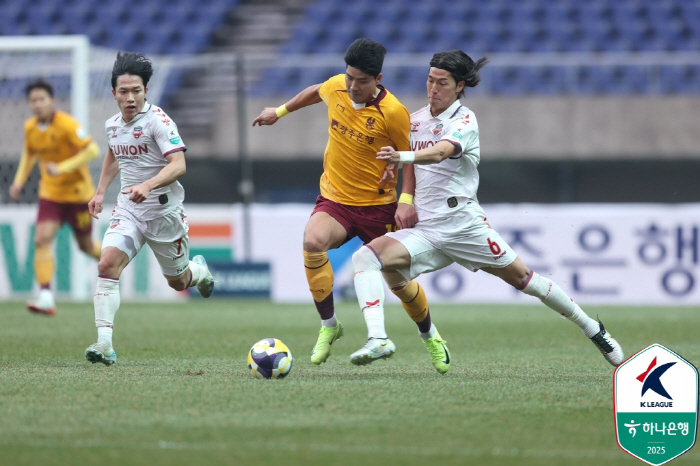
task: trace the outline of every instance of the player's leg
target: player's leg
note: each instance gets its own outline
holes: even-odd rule
[[[117,356],[113,348],[112,340],[114,325],[114,318],[120,306],[119,277],[130,261],[129,255],[120,247],[128,243],[128,239],[120,235],[113,234],[105,236],[105,247],[102,251],[100,260],[98,264],[98,276],[95,293],[93,299],[95,315],[95,323],[98,334],[97,342],[89,346],[85,352],[86,359],[93,364],[99,362],[110,366],[116,362]]]
[[[433,226],[424,225],[391,233],[388,236],[400,242],[409,254],[410,260],[401,264],[394,264],[388,263],[382,272],[389,289],[400,299],[404,309],[411,319],[417,324],[419,335],[430,355],[432,364],[439,373],[444,374],[450,369],[450,354],[445,341],[441,336],[432,321],[427,298],[423,288],[413,279],[423,273],[439,270],[453,263],[452,259],[434,246],[441,243],[441,231]]]
[[[399,259],[408,257],[404,248],[395,240],[387,241],[385,235],[396,230],[395,214],[397,203],[382,205],[357,207],[348,209],[348,215],[353,227],[353,231],[365,244],[353,258],[355,271],[367,269],[369,279],[365,280],[362,274],[354,274],[355,287],[365,299],[359,296],[360,302],[360,309],[363,313],[368,331],[368,338],[364,346],[349,357],[354,364],[368,364],[377,359],[390,357],[396,350],[394,343],[388,338],[384,321],[384,290],[381,278],[374,269],[376,265],[372,254],[373,248],[368,244],[373,244],[393,263],[395,258]]]
[[[547,306],[578,325],[582,331],[598,348],[608,362],[615,366],[619,365],[624,359],[622,348],[608,333],[602,323],[591,318],[553,281],[543,277],[528,268],[520,258],[516,257],[510,264],[502,268],[488,267],[482,269],[487,272],[499,277],[512,286],[529,295],[537,297]],[[501,241],[500,248],[505,248],[505,242]],[[491,244],[497,244],[493,240]]]
[[[37,299],[26,304],[29,311],[45,315],[56,315],[54,295],[51,290],[51,283],[54,272],[54,259],[52,249],[52,243],[61,225],[61,204],[42,199],[40,198],[34,238],[35,253],[34,260],[34,269],[35,277],[40,289]]]
[[[94,296],[95,324],[97,328],[98,336],[97,343],[89,346],[85,352],[86,359],[93,363],[101,362],[106,365],[114,364],[117,358],[112,342],[114,319],[120,305],[120,277],[123,270],[140,250],[144,243],[145,239],[134,219],[130,219],[126,214],[119,215],[113,214],[110,227],[106,232],[102,242],[103,247],[98,265],[98,277]]]
[[[145,222],[145,238],[153,252],[170,287],[178,291],[183,291],[190,287],[196,286],[201,296],[207,298],[212,295],[214,287],[214,281],[203,256],[198,255],[189,260],[189,243],[187,218],[184,207],[180,205],[166,216]]]
[[[335,316],[333,300],[333,271],[326,252],[330,249],[337,248],[345,242],[348,236],[346,228],[337,220],[327,212],[317,210],[312,215],[306,225],[304,233],[303,246],[304,265],[307,279],[314,303],[322,321],[322,325],[317,342],[311,354],[311,363],[320,364],[326,361],[330,354],[332,344],[343,335],[343,327]]]
[[[66,219],[72,227],[79,247],[82,252],[98,260],[101,258],[101,242],[93,240],[92,235],[92,218],[89,213],[87,204],[72,204],[68,219]]]
[[[410,255],[404,246],[399,242],[386,236],[382,236],[363,246],[353,255],[354,278],[355,288],[360,308],[364,315],[368,328],[368,339],[364,346],[350,356],[351,363],[358,365],[369,364],[376,360],[390,357],[394,354],[396,347],[384,331],[384,308],[385,296],[381,270],[386,267],[387,269],[404,268],[410,266]]]
[[[153,251],[161,267],[163,273],[170,287],[177,291],[183,291],[191,287],[195,286],[202,297],[207,298],[212,295],[214,288],[214,281],[203,256],[198,255],[189,260],[189,240],[187,235],[177,240],[166,243],[147,241]]]

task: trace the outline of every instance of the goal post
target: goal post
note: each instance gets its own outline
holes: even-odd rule
[[[90,131],[89,124],[90,68],[89,62],[90,56],[90,43],[87,35],[51,35],[49,36],[8,36],[0,37],[0,52],[56,52],[65,51],[70,53],[71,61],[70,66],[71,86],[70,93],[71,113],[86,131]]]

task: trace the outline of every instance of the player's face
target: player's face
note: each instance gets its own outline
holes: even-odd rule
[[[33,114],[41,121],[46,121],[51,118],[54,111],[54,100],[45,89],[35,88],[29,94],[28,99],[30,108]]]
[[[439,115],[457,100],[459,92],[464,88],[464,82],[456,83],[450,72],[434,67],[430,67],[427,83],[428,99],[431,107],[431,111],[434,116]]]
[[[359,70],[358,69],[347,65],[345,77],[347,92],[354,103],[366,103],[373,99],[377,93],[379,84],[382,77],[381,72],[376,78]]]
[[[114,98],[117,102],[123,117],[124,121],[129,122],[142,110],[145,104],[146,94],[148,89],[143,84],[142,78],[139,76],[125,74],[118,77],[116,83],[116,88],[112,90]]]

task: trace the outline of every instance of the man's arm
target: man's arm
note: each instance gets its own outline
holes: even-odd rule
[[[72,172],[87,164],[92,160],[99,156],[99,147],[93,140],[81,150],[73,156],[57,164],[55,163],[47,163],[46,168],[50,175],[55,176],[66,173]]]
[[[129,199],[136,203],[143,202],[148,196],[152,190],[168,185],[178,180],[186,171],[186,164],[184,151],[177,151],[165,157],[168,163],[156,176],[138,185],[126,188],[121,192],[125,194],[130,193]]]
[[[119,171],[119,166],[110,148],[104,158],[101,174],[95,194],[92,200],[88,204],[89,211],[90,215],[97,219],[99,213],[102,213],[104,197],[107,189],[114,179]]]
[[[20,200],[21,195],[21,191],[29,176],[36,162],[37,158],[35,155],[30,155],[25,145],[22,151],[18,168],[13,182],[9,190],[11,197],[15,200]]]
[[[377,159],[390,163],[425,164],[425,165],[438,163],[449,157],[456,155],[462,151],[461,147],[443,139],[433,146],[417,151],[396,151],[392,146],[382,147],[378,153]]]
[[[415,192],[416,181],[414,168],[412,164],[404,164],[402,170],[402,190],[398,202],[398,206],[395,215],[395,220],[399,229],[409,228],[413,227],[418,221],[417,214],[413,205],[413,199]]]
[[[261,126],[266,125],[271,125],[275,123],[282,117],[287,114],[302,108],[315,104],[320,103],[322,99],[319,93],[322,84],[320,83],[308,87],[284,104],[276,108],[270,107],[266,107],[257,118],[253,120],[253,126],[257,125]]]

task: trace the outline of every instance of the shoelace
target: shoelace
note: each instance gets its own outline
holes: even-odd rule
[[[448,343],[444,340],[433,339],[435,340],[428,345],[428,350],[430,354],[433,359],[437,358],[441,359],[443,355],[442,353],[443,347],[442,349],[442,344]]]

